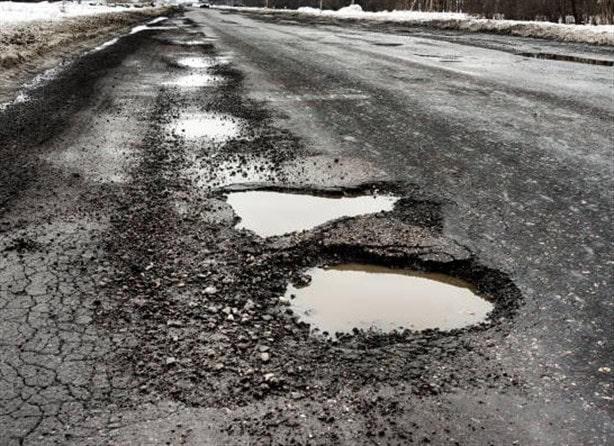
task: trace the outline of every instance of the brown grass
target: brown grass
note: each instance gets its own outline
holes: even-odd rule
[[[3,26],[0,30],[0,101],[10,99],[20,85],[37,73],[58,63],[61,59],[86,48],[94,46],[101,41],[110,39],[109,35],[127,30],[131,26],[162,15],[169,15],[175,11],[172,7],[141,8],[138,10],[70,18],[60,21],[41,21]]]

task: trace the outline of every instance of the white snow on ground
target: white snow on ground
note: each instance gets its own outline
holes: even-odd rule
[[[279,10],[263,8],[233,8],[235,9],[265,13],[294,14],[347,19],[406,23],[411,24],[429,25],[444,29],[452,29],[476,32],[494,32],[529,37],[534,37],[568,41],[610,45],[614,45],[614,25],[574,25],[532,21],[494,20],[477,18],[463,13],[449,13],[410,11],[404,10],[396,11],[368,12],[363,11],[360,5],[352,5],[336,11],[330,10],[323,10],[307,7],[302,7],[297,10]]]
[[[31,3],[9,2],[0,2],[0,25],[36,21],[55,21],[70,17],[83,16],[116,12],[120,12],[126,10],[132,10],[135,8],[122,6],[90,5],[85,1],[81,4],[70,2],[57,2],[51,3],[47,2]]]
[[[149,20],[149,25],[155,25],[164,20],[171,9],[167,6],[135,8],[129,6],[119,7],[86,4],[84,0],[82,4],[66,2],[63,6],[61,2],[51,3],[46,2],[34,3],[0,2],[0,102],[0,110],[4,109],[12,103],[28,102],[30,90],[54,77],[57,71],[64,67],[61,58],[70,56],[72,51],[76,52],[84,50],[88,53],[100,51],[116,43],[120,37],[115,37],[87,51],[87,42],[93,43],[105,35],[116,34],[129,26]],[[48,66],[59,63],[59,65],[40,74],[23,85],[30,76],[26,73],[38,64]],[[137,32],[143,29],[168,29],[168,27],[136,25],[132,32]]]
[[[428,12],[401,10],[397,11],[365,12],[360,5],[354,4],[335,11],[331,10],[321,10],[316,8],[302,7],[297,10],[301,14],[328,16],[342,18],[362,19],[394,21],[419,21],[442,20],[469,20],[471,17],[463,13],[450,13]]]

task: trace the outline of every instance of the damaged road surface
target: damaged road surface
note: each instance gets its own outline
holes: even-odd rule
[[[504,37],[399,32],[264,18],[213,10],[193,10],[134,30],[74,59],[0,110],[0,445],[586,445],[607,445],[614,440],[612,401],[612,121],[612,66],[523,57],[520,53],[567,52],[575,57],[612,58],[608,49]],[[378,292],[403,286],[418,304],[405,304],[402,294],[387,302]],[[449,292],[464,292],[467,304],[455,300]],[[418,296],[412,280],[427,283]],[[443,294],[428,298],[435,283]]]

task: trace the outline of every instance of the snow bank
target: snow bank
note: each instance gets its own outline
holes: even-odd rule
[[[59,4],[40,3],[36,4],[0,3],[0,102],[13,100],[23,83],[30,81],[35,82],[44,81],[50,70],[32,80],[32,71],[42,72],[46,69],[57,66],[63,60],[82,52],[94,50],[99,51],[116,42],[118,33],[126,33],[130,28],[147,21],[152,22],[161,16],[167,16],[177,11],[171,6],[136,8],[91,7],[86,5],[68,4],[65,13],[59,10]],[[25,96],[21,94],[16,100],[23,100]],[[11,11],[11,14],[4,15],[4,11]]]
[[[360,14],[364,12],[361,6],[357,4],[354,4],[341,8],[337,11],[336,12],[341,15],[348,14]]]
[[[471,17],[462,13],[450,13],[428,12],[402,10],[374,12],[365,12],[360,5],[355,4],[336,10],[322,10],[315,8],[303,7],[296,10],[300,14],[325,16],[336,18],[373,20],[388,21],[398,21],[402,22],[411,21],[421,22],[435,20],[467,20]]]
[[[259,13],[274,14],[286,14],[302,16],[314,16],[342,20],[359,20],[389,22],[396,22],[408,25],[429,26],[434,28],[475,32],[489,32],[527,37],[535,37],[565,41],[607,45],[614,45],[614,25],[571,25],[546,22],[501,20],[479,19],[463,13],[447,13],[412,11],[403,10],[399,11],[365,12],[359,5],[352,5],[336,11],[305,7],[294,10],[280,10],[261,8],[233,8],[241,10]]]
[[[55,21],[70,17],[86,16],[100,14],[119,12],[127,10],[134,10],[134,7],[98,5],[94,4],[90,5],[85,2],[81,4],[70,2],[57,2],[51,3],[47,2],[31,3],[9,2],[0,2],[0,25],[19,23],[34,21]]]
[[[493,32],[501,34],[507,34],[525,37],[533,37],[556,40],[604,45],[614,45],[614,25],[571,25],[546,22],[517,21],[505,20],[471,19],[471,20],[448,24],[441,24],[441,28],[455,29],[476,32]]]

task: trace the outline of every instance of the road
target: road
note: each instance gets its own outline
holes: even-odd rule
[[[2,107],[0,116],[0,445],[175,445],[305,445],[436,444],[605,445],[614,442],[612,251],[614,72],[612,66],[526,57],[519,53],[561,54],[580,58],[614,62],[612,49],[493,35],[398,29],[398,25],[341,24],[195,9],[121,37],[64,65],[51,79],[25,90],[26,99]],[[295,282],[306,268],[323,264],[361,261],[443,272],[472,282],[496,307],[488,324],[447,333],[436,331],[382,335],[359,333],[334,340],[315,337],[279,300],[289,281]],[[383,191],[402,197],[393,211],[338,221],[301,233],[266,240],[234,226],[237,220],[226,200],[227,192],[263,186],[330,195]]]

